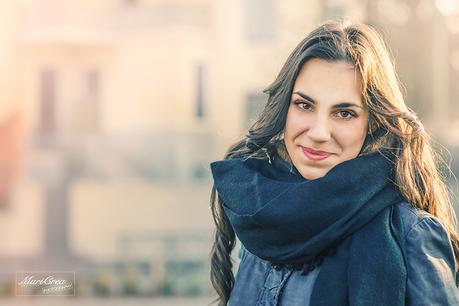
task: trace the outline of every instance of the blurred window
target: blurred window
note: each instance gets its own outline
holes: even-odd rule
[[[205,115],[204,110],[204,87],[203,72],[204,68],[202,64],[198,64],[196,67],[195,73],[196,99],[196,116],[199,120],[200,119],[204,118]]]
[[[56,74],[54,70],[49,69],[45,69],[40,72],[39,81],[40,93],[40,121],[39,123],[41,132],[45,134],[50,134],[55,132],[56,126],[56,86],[57,88],[56,79]]]
[[[246,34],[247,41],[261,41],[272,40],[276,38],[278,34],[278,9],[276,0],[246,0],[246,12],[245,16]]]
[[[266,102],[266,95],[257,93],[249,93],[246,98],[245,107],[245,111],[244,130],[247,130],[255,121],[258,116],[262,110]]]
[[[88,97],[89,98],[96,103],[98,102],[99,92],[99,81],[100,75],[98,70],[96,69],[92,69],[87,72],[86,77],[85,87],[85,91]]]
[[[96,132],[99,126],[100,85],[100,73],[98,69],[90,69],[89,71],[85,71],[83,75],[82,93],[83,99],[83,103],[84,104],[80,105],[82,113],[85,124],[84,128],[92,132]]]

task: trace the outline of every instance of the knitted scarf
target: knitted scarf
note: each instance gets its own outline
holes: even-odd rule
[[[370,305],[391,306],[405,305],[406,267],[401,221],[393,205],[403,200],[393,184],[393,158],[382,152],[358,157],[336,165],[323,177],[312,180],[305,180],[297,170],[289,167],[288,163],[276,155],[273,161],[256,157],[230,159],[212,162],[210,165],[215,185],[224,210],[237,236],[246,249],[257,256],[274,264],[300,265],[310,270],[316,265],[321,264],[320,271],[313,288],[310,306]]]

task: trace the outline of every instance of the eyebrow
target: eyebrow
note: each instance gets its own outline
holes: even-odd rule
[[[354,103],[344,102],[342,103],[336,104],[332,107],[335,108],[340,108],[353,107],[358,107],[363,109],[363,107]],[[295,94],[296,94],[309,101],[315,104],[317,103],[316,101],[309,96],[304,93],[300,91],[296,91],[292,93]]]

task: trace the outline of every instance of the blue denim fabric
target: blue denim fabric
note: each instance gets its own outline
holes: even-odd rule
[[[459,305],[459,290],[455,285],[454,254],[451,244],[443,227],[436,218],[418,209],[413,208],[410,204],[403,202],[396,205],[402,213],[404,223],[408,277],[406,299],[406,305],[415,306]],[[280,268],[272,265],[268,262],[252,254],[242,245],[238,255],[240,261],[233,290],[227,306],[308,306],[314,283],[320,270],[320,266],[305,275],[301,275],[299,271],[293,271],[284,267]]]

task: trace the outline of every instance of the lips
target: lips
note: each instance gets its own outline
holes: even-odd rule
[[[332,154],[328,152],[315,150],[311,148],[307,147],[302,147],[303,152],[306,157],[312,160],[322,160],[330,156]]]

